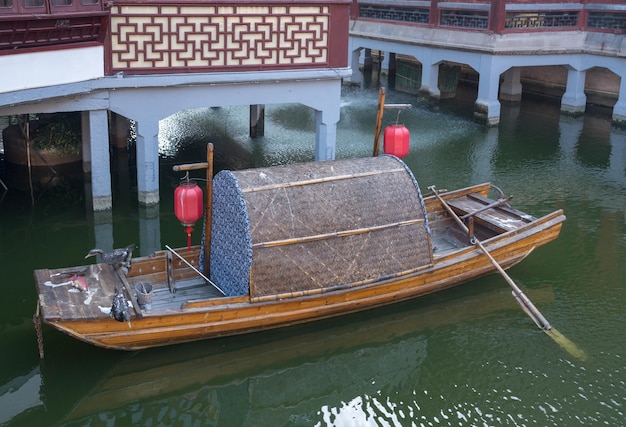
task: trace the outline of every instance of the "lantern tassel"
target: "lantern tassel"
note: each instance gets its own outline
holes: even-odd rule
[[[191,234],[193,230],[193,227],[186,227],[185,232],[186,230],[187,235],[187,239],[188,249],[191,249],[191,245],[192,241]]]

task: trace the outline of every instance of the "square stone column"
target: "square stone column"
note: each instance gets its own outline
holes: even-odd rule
[[[137,173],[138,197],[139,203],[145,206],[155,205],[159,203],[159,168],[158,141],[159,123],[157,119],[143,119],[137,122],[137,130],[136,151]]]
[[[522,97],[522,85],[520,81],[521,75],[521,67],[513,67],[503,73],[504,78],[502,83],[500,87],[500,100],[504,101],[513,102],[520,102]]]
[[[585,112],[586,104],[586,96],[584,91],[585,87],[586,73],[585,71],[580,71],[570,68],[568,71],[566,90],[561,101],[561,112],[566,114],[577,115],[583,114]]]
[[[100,211],[112,209],[112,195],[109,144],[108,119],[108,114],[107,110],[94,110],[82,114],[83,146],[83,169],[91,170],[91,181],[92,205],[94,211]]]

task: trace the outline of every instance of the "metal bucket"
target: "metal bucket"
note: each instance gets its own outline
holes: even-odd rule
[[[151,309],[152,296],[153,292],[153,287],[151,283],[147,282],[139,282],[135,284],[135,289],[137,293],[137,301],[139,305],[142,310],[147,310]]]

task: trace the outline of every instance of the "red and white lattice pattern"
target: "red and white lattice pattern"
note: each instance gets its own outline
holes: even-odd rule
[[[198,70],[249,70],[316,67],[328,66],[330,10],[326,5],[280,5],[262,6],[200,5],[196,6],[132,5],[128,6],[113,6],[111,10],[111,47],[113,71],[127,70],[155,72],[159,69]]]

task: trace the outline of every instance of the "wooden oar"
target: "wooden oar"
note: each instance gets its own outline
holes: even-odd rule
[[[479,247],[513,290],[513,296],[527,314],[534,322],[541,329],[570,354],[579,359],[584,361],[587,357],[585,352],[577,347],[576,344],[564,336],[554,328],[550,324],[547,320],[515,283],[479,240],[474,236],[470,236],[471,243]],[[470,230],[463,222],[449,205],[439,194],[434,185],[427,188],[432,191],[435,196],[450,215],[465,232],[469,234]]]

